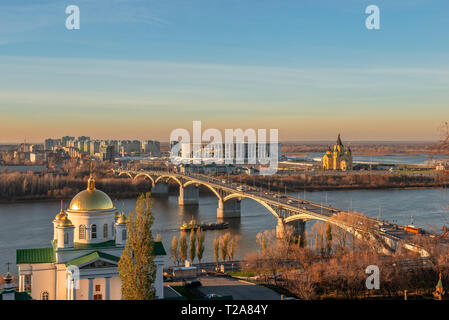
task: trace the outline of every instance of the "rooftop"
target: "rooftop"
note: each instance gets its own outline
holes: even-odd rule
[[[55,252],[53,248],[36,248],[32,249],[16,249],[16,264],[29,264],[48,263],[52,263],[56,262],[55,256]],[[94,244],[75,244],[75,249],[92,249],[107,248],[115,246],[115,242],[113,240],[102,243]],[[154,255],[166,255],[166,252],[162,243],[163,242],[154,242]]]
[[[35,249],[20,249],[16,250],[16,264],[41,263],[50,263],[55,262],[55,253],[53,248],[37,248]]]
[[[99,251],[95,251],[90,253],[72,260],[66,263],[66,266],[74,265],[75,266],[80,266],[100,258],[103,259],[118,263],[120,259],[119,257],[108,254]]]

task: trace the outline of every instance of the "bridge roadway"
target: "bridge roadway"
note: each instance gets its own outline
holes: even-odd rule
[[[116,175],[126,175],[134,180],[140,177],[148,178],[152,183],[152,195],[168,195],[168,181],[172,180],[178,184],[180,189],[178,201],[179,205],[197,205],[199,198],[198,189],[200,185],[206,187],[216,195],[218,199],[217,218],[229,218],[240,217],[240,203],[242,199],[251,199],[263,205],[278,221],[276,228],[277,236],[282,237],[286,225],[292,226],[296,234],[302,234],[305,230],[305,222],[309,220],[318,220],[331,223],[343,229],[357,237],[368,237],[375,241],[380,251],[387,253],[392,253],[400,247],[419,252],[424,257],[429,254],[422,248],[413,242],[413,236],[402,230],[400,226],[364,216],[362,220],[357,221],[357,218],[350,221],[339,218],[343,214],[355,216],[353,213],[316,203],[264,189],[237,183],[203,174],[185,174],[165,171],[123,170],[113,170]],[[365,225],[369,225],[369,231]]]

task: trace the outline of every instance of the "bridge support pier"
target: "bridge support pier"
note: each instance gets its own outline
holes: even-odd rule
[[[155,197],[163,197],[168,196],[168,189],[169,191],[168,183],[166,182],[158,182],[152,189],[151,191],[151,195]]]
[[[293,227],[293,236],[297,238],[300,234],[302,238],[303,237],[305,233],[305,228],[306,222],[303,220],[296,220],[286,224],[289,226]]]
[[[241,214],[241,200],[236,198],[234,198],[224,202],[221,200],[218,201],[217,216],[217,218],[221,219],[222,218],[240,218]]]
[[[276,227],[276,236],[278,239],[282,239],[284,236],[285,228],[285,224],[282,218],[279,218]]]
[[[279,240],[283,238],[285,234],[286,228],[292,228],[293,233],[292,235],[297,238],[299,235],[304,236],[305,230],[305,221],[303,220],[296,220],[287,224],[282,218],[279,218],[278,221],[276,228],[276,236]]]
[[[180,187],[179,195],[178,200],[178,205],[180,206],[193,205],[198,205],[199,201],[199,190],[198,186],[192,185],[190,185],[186,187]]]

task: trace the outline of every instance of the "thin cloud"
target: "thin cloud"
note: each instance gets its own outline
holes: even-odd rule
[[[80,15],[82,24],[117,24],[140,23],[147,25],[158,26],[166,26],[170,24],[168,20],[156,14],[158,5],[157,2],[135,0],[121,1],[99,0],[94,1],[82,0],[78,0],[73,3],[80,8]],[[39,3],[31,2],[27,2],[18,4],[10,2],[0,4],[0,34],[7,35],[14,35],[23,33],[34,32],[39,29],[64,26],[64,22],[67,16],[65,9],[68,4],[60,1],[40,1]]]

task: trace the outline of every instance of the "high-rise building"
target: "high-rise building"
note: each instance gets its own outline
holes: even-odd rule
[[[100,141],[96,140],[92,140],[91,142],[90,140],[89,154],[92,156],[99,152],[100,146]]]
[[[240,164],[256,164],[261,162],[261,160],[277,159],[281,159],[281,144],[277,142],[277,154],[274,154],[274,147],[269,143],[237,143],[182,143],[181,146],[179,156],[183,159],[205,161],[214,161],[214,159],[225,162]]]
[[[149,153],[150,156],[156,157],[160,156],[160,142],[158,141],[146,140],[144,144],[144,151],[145,153]]]
[[[135,152],[140,152],[142,151],[141,142],[137,140],[129,141],[131,140],[121,140],[120,143],[119,149],[120,153],[125,154],[127,154]]]
[[[45,140],[44,144],[45,150],[50,151],[48,150],[53,150],[53,147],[58,146],[61,142],[61,140],[59,139],[53,139],[49,138]]]
[[[111,161],[111,163],[114,159],[114,148],[112,145],[108,145],[105,143],[101,143],[99,151],[101,160],[104,161]]]
[[[73,146],[71,147],[75,146],[70,144],[73,142],[74,142],[75,138],[71,136],[65,136],[61,138],[61,145],[65,147]]]

